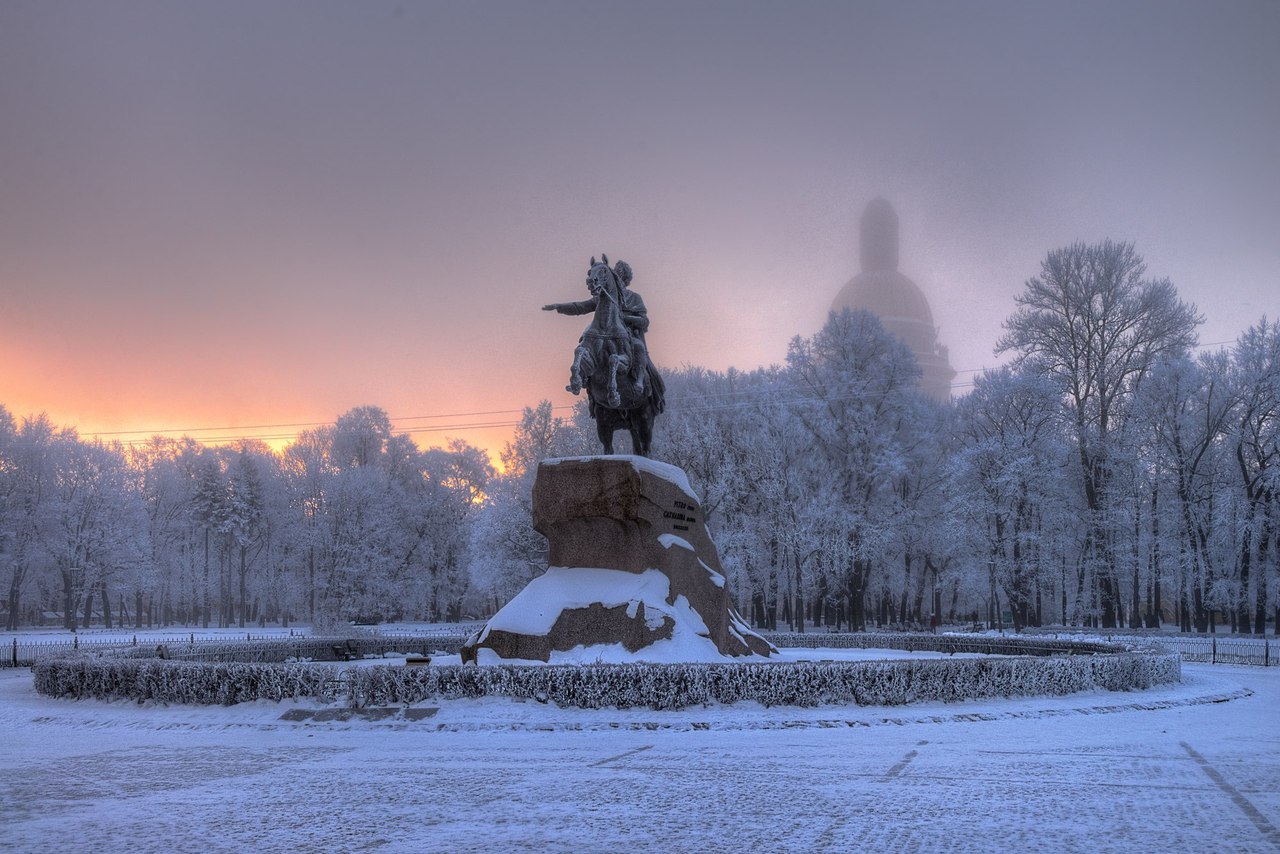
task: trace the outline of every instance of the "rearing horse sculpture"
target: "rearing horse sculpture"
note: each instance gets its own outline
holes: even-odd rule
[[[654,421],[663,408],[663,382],[649,362],[646,350],[639,345],[624,320],[626,301],[623,284],[608,263],[607,256],[603,256],[599,263],[592,257],[587,282],[593,299],[582,303],[552,304],[544,308],[568,314],[576,314],[594,310],[593,318],[574,353],[567,390],[576,395],[587,389],[590,414],[596,422],[597,430],[605,454],[613,454],[612,435],[618,428],[630,431],[634,454],[649,456]]]
[[[600,376],[606,377],[603,396],[607,406],[613,409],[622,408],[623,401],[618,382],[619,372],[625,376],[629,373],[635,357],[632,334],[622,319],[622,286],[616,274],[608,265],[607,255],[598,263],[593,256],[588,277],[589,289],[597,304],[592,322],[584,332],[580,343],[575,352],[567,390],[576,395],[584,387],[584,378],[588,383]],[[630,390],[637,393],[643,391],[643,372],[640,381]]]

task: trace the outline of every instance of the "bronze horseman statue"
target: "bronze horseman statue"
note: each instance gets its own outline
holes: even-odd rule
[[[639,294],[629,288],[633,274],[630,265],[621,260],[611,269],[606,255],[600,263],[592,256],[586,282],[591,297],[583,301],[544,305],[543,310],[569,315],[593,314],[593,319],[584,332],[575,351],[567,390],[576,395],[585,387],[588,394],[589,413],[596,422],[597,430],[605,454],[613,454],[612,435],[618,428],[630,431],[634,454],[649,457],[654,420],[663,411],[665,388],[663,381],[650,359],[644,337],[649,325],[646,308]]]

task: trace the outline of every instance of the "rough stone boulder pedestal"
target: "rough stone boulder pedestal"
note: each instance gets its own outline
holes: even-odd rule
[[[749,628],[732,607],[716,549],[706,529],[700,505],[682,469],[641,457],[610,456],[545,460],[538,468],[533,494],[533,525],[549,542],[548,569],[508,603],[463,647],[463,661],[509,660],[570,661],[711,661],[740,656],[769,656],[777,650]]]

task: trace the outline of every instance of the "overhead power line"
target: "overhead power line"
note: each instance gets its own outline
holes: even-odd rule
[[[328,421],[284,422],[267,424],[172,428],[149,428],[115,431],[98,431],[91,434],[99,438],[118,437],[144,437],[120,440],[122,444],[132,446],[144,444],[154,436],[185,435],[204,443],[217,444],[246,440],[270,442],[294,439],[300,430],[333,425],[335,420]],[[500,420],[396,427],[397,423],[522,414],[530,406],[508,409],[388,417],[397,433],[404,434],[436,433],[490,429],[511,429],[519,426],[520,420]],[[698,400],[755,393],[743,390],[728,390],[701,395]],[[970,379],[951,383],[949,387],[952,392],[973,388],[976,379]],[[1194,350],[1233,344],[1234,340],[1199,343]],[[978,375],[989,368],[957,369],[956,374]],[[553,405],[553,411],[573,410],[578,404]],[[748,402],[736,402],[724,408],[738,408],[752,404]],[[254,433],[261,430],[290,431],[281,433]],[[722,407],[711,406],[698,411],[716,411]],[[670,403],[679,406],[679,399],[672,399]],[[846,398],[828,398],[835,401]],[[191,434],[220,434],[216,435],[195,435]]]
[[[300,428],[332,425],[334,420],[329,421],[295,422],[258,425],[232,425],[216,427],[174,428],[157,428],[116,431],[100,431],[93,434],[99,436],[150,435],[179,433],[184,434],[203,432],[217,432],[229,430],[246,430]],[[391,421],[407,421],[431,419],[472,417],[522,412],[522,408],[464,413],[391,417]]]
[[[205,437],[191,436],[206,441],[229,441],[242,438],[263,440],[291,438],[297,433],[249,435],[248,431],[265,430],[300,429],[333,425],[336,420],[303,422],[285,422],[269,424],[171,428],[163,427],[113,431],[96,431],[91,434],[98,437],[144,436],[146,442],[151,436],[184,435],[199,433],[222,433],[228,431],[237,431],[222,437]],[[407,416],[389,416],[389,420],[394,424],[398,422],[462,418],[495,415],[520,414],[530,406],[511,409]],[[437,432],[454,429],[476,429],[519,424],[519,421],[503,422],[471,424],[471,423],[402,428],[398,432]],[[731,390],[710,393],[701,397],[735,396],[750,393],[746,391]],[[552,410],[572,410],[577,404],[553,405]],[[951,384],[952,389],[965,388],[973,385],[972,381]],[[136,444],[136,440],[125,440],[124,444]],[[986,369],[971,369],[978,372]]]

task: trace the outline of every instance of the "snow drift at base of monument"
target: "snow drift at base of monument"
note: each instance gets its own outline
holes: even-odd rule
[[[639,458],[618,456],[548,460],[539,466],[533,494],[533,527],[549,539],[549,569],[509,602],[463,647],[462,660],[483,663],[522,661],[560,662],[711,661],[776,654],[776,650],[748,626],[732,608],[716,549],[705,527],[699,501],[681,469]]]
[[[678,596],[669,604],[670,580],[664,573],[653,569],[637,574],[613,569],[552,567],[543,575],[535,579],[488,623],[476,640],[482,643],[493,630],[522,635],[546,636],[565,610],[610,610],[624,607],[627,620],[639,622],[656,635],[669,631],[671,635],[652,641],[639,650],[629,650],[623,641],[577,646],[569,650],[550,649],[548,663],[698,662],[733,660],[721,653],[711,639],[706,624],[684,596]],[[530,660],[501,658],[491,650],[481,648],[477,660],[481,664],[526,662]],[[735,634],[751,631],[747,626],[730,625]]]

